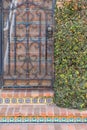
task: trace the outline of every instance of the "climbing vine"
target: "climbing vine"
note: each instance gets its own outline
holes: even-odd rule
[[[55,43],[54,50],[55,68],[55,82],[54,87],[55,93],[54,102],[59,106],[65,107],[82,109],[87,107],[87,1],[83,0],[73,0],[69,2],[63,2],[63,7],[61,8],[56,6],[55,15],[56,26],[55,29]]]

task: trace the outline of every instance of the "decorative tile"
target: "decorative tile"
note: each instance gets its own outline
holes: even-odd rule
[[[3,102],[3,99],[1,97],[0,99],[0,104],[4,103]]]
[[[19,98],[18,101],[18,103],[24,103],[24,99],[23,98]]]
[[[22,121],[27,122],[31,121],[28,119],[30,118],[26,118]]]
[[[9,119],[9,122],[15,122],[15,119],[13,117]]]
[[[75,121],[77,122],[81,122],[83,120],[80,118],[76,118]]]
[[[86,122],[87,124],[87,118],[85,118],[84,117],[83,122]]]
[[[31,103],[31,98],[26,98],[25,101],[25,103]]]
[[[32,103],[38,103],[38,98],[33,98],[32,101]]]
[[[3,122],[7,122],[7,118],[5,117],[3,117],[1,121]]]
[[[13,103],[17,103],[17,99],[16,98],[12,98],[11,101]]]
[[[10,102],[10,99],[8,98],[7,98],[3,101],[7,104],[11,103]]]
[[[85,122],[84,121],[84,118],[79,118],[79,120],[77,116],[77,118],[75,118],[61,117],[61,118],[57,116],[58,117],[39,117],[35,116],[37,117],[33,116],[35,117],[0,117],[0,123],[9,123],[7,122],[14,123],[24,123],[22,122],[29,123],[39,123],[37,122],[42,123],[54,123],[52,122],[57,123],[66,123],[64,122],[68,123],[69,122],[70,123],[87,123],[87,120],[85,120]]]
[[[22,122],[22,118],[20,117],[19,116],[16,120],[16,122]]]
[[[71,118],[67,121],[72,122],[74,122],[74,120],[75,119]]]
[[[50,97],[48,98],[46,98],[46,103],[52,103],[53,101],[54,100]]]
[[[39,101],[39,103],[45,103],[45,98],[40,98]]]
[[[0,96],[0,104],[28,104],[26,103],[31,104],[35,104],[33,103],[38,104],[52,104],[53,102],[53,98],[51,97],[38,97],[34,98],[30,97],[24,98],[1,98]]]

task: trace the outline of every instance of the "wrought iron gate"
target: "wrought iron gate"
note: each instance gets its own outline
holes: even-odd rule
[[[55,0],[4,0],[0,5],[0,34],[1,37],[0,40],[0,82],[1,86],[8,88],[13,87],[26,87],[30,88],[35,87],[47,87],[45,88],[52,87],[52,86],[54,78],[53,57],[53,34],[54,16],[54,12]]]

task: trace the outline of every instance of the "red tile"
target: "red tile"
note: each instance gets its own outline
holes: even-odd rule
[[[20,106],[18,106],[14,108],[14,115],[17,116],[15,115],[20,115]]]
[[[34,115],[40,115],[40,108],[34,108]]]
[[[28,126],[28,130],[34,130],[34,124],[29,124]]]
[[[75,116],[75,113],[71,110],[67,110],[68,116],[71,117]]]
[[[58,107],[54,107],[54,115],[59,115],[60,117],[61,113],[60,114],[61,110],[59,107]]]
[[[56,130],[54,124],[49,124],[49,130]],[[59,130],[60,130],[60,129],[59,128]]]
[[[19,98],[19,92],[14,92],[14,93],[13,97],[18,98]]]
[[[20,127],[22,125],[18,125],[8,124],[4,125],[6,124],[2,125],[1,124],[0,130],[21,130]]]
[[[68,116],[67,110],[62,108],[61,107],[60,114],[61,112],[61,116]]]
[[[1,95],[2,98],[6,98],[7,97],[7,93],[6,92],[2,92]]]
[[[9,108],[7,112],[7,116],[12,116],[13,114],[14,108]]]
[[[61,127],[61,129],[59,130],[75,130],[75,125],[73,124],[67,124],[69,123],[63,124],[62,122]]]
[[[24,98],[26,94],[26,92],[25,91],[21,91],[19,94],[20,99],[21,98]]]
[[[44,94],[43,95],[43,90],[42,90],[40,92],[39,90],[39,95],[41,98]]]
[[[41,116],[45,116],[46,114],[46,108],[44,107],[45,108],[41,108]]]
[[[28,115],[27,113],[28,116],[33,115],[34,111],[33,108],[29,108],[28,111]]]
[[[32,91],[31,94],[32,97],[38,97],[39,95],[39,91]]]
[[[2,107],[0,112],[0,116],[5,116],[6,115],[7,107]]]
[[[31,91],[26,91],[26,93],[25,97],[31,97]]]
[[[39,124],[35,124],[34,126],[34,130],[42,130],[41,125]],[[44,128],[44,130],[45,130],[45,129]]]
[[[52,107],[45,108],[48,110],[46,110],[47,112],[48,117],[49,116],[53,116],[54,115],[54,111]]]
[[[42,124],[41,126],[41,130],[49,130],[49,124]]]
[[[75,125],[71,124],[67,124],[67,127],[65,127],[69,129],[67,130],[75,130]]]
[[[30,130],[28,127],[29,124],[23,123],[24,124],[19,124],[21,125],[20,130]]]
[[[54,126],[55,130],[62,130],[61,125],[62,124],[54,124]],[[65,130],[65,129],[64,128],[64,130]]]
[[[76,124],[75,126],[76,130],[87,130],[87,124],[83,123],[85,124]]]

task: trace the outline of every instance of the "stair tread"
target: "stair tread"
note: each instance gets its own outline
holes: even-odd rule
[[[6,106],[4,105],[0,105],[0,117],[3,116],[9,116],[7,117],[11,116],[14,117],[14,116],[16,117],[21,116],[19,117],[24,116],[38,116],[36,115],[44,117],[45,116],[51,116],[56,117],[54,116],[58,117],[56,116],[62,117],[60,116],[65,117],[80,117],[84,116],[82,117],[87,117],[87,110],[85,111],[76,110],[72,109],[62,108],[58,107],[54,104],[52,105],[37,105],[39,106],[35,105],[10,105]]]

